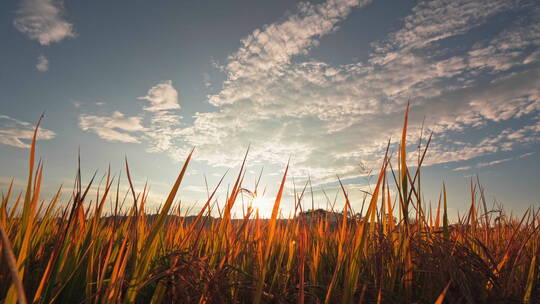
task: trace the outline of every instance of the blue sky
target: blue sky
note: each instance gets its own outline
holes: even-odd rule
[[[465,212],[470,199],[467,190],[471,177],[479,176],[491,203],[496,200],[516,212],[539,203],[540,81],[540,5],[533,1],[485,0],[469,1],[372,1],[338,0],[309,2],[281,1],[73,1],[27,0],[0,2],[0,80],[2,111],[0,115],[0,182],[4,188],[13,177],[19,187],[25,177],[28,144],[34,122],[45,111],[38,152],[45,162],[45,197],[63,183],[67,197],[75,173],[78,148],[87,180],[95,169],[102,175],[110,164],[114,172],[121,172],[124,157],[128,158],[137,189],[141,190],[147,180],[151,186],[151,207],[159,205],[191,147],[197,148],[180,198],[195,207],[206,195],[204,176],[211,187],[230,168],[220,198],[225,195],[227,183],[234,178],[247,147],[251,143],[246,180],[250,189],[261,169],[269,198],[274,195],[286,162],[291,156],[291,174],[287,185],[289,202],[284,204],[284,213],[290,212],[293,186],[301,187],[309,174],[315,186],[317,200],[324,207],[323,187],[332,196],[337,191],[336,176],[344,180],[357,205],[372,181],[367,173],[380,167],[387,138],[398,139],[407,102],[411,104],[409,147],[414,152],[423,121],[425,133],[435,132],[423,174],[425,201],[436,203],[442,182],[447,183],[453,215]]]

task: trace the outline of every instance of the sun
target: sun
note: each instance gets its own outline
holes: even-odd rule
[[[272,202],[270,198],[262,196],[256,196],[251,200],[251,205],[253,209],[258,210],[260,216],[266,216],[270,214],[272,206]]]
[[[261,207],[266,206],[268,202],[268,198],[267,198],[263,196],[255,196],[252,200],[252,202],[251,203],[253,208],[257,208],[261,209]]]

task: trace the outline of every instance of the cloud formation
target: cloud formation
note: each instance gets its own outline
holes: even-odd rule
[[[465,130],[482,128],[493,123],[526,118],[536,125],[535,114],[540,110],[540,90],[538,65],[540,10],[529,8],[522,21],[510,25],[505,30],[472,43],[457,44],[458,52],[441,44],[446,39],[465,34],[503,12],[508,13],[527,7],[528,1],[421,1],[403,21],[402,27],[374,45],[369,61],[338,65],[312,60],[297,61],[295,55],[306,54],[317,45],[320,37],[332,33],[353,8],[367,3],[352,1],[331,1],[318,5],[300,4],[297,12],[283,21],[265,26],[242,40],[240,49],[230,56],[222,68],[227,77],[219,93],[207,97],[217,111],[196,114],[193,125],[183,129],[181,135],[188,144],[197,146],[198,156],[210,164],[228,166],[235,164],[249,142],[252,147],[251,157],[256,160],[283,163],[291,153],[298,174],[310,172],[312,177],[324,179],[338,174],[351,177],[360,174],[360,161],[376,167],[387,137],[399,135],[405,103],[412,101],[411,142],[416,140],[422,118],[426,116],[426,125],[438,135],[433,143],[430,164],[463,160],[497,152],[527,142],[506,136],[485,139],[500,140],[484,147],[470,141],[463,148],[448,139]]]
[[[465,33],[474,27],[481,25],[489,18],[499,13],[513,9],[520,1],[504,0],[478,0],[474,1],[462,0],[433,0],[431,1],[421,1],[413,8],[412,13],[404,19],[404,23],[402,29],[390,34],[388,40],[378,44],[378,50],[384,52],[387,58],[398,55],[389,51],[393,49],[401,52],[405,50],[419,49],[440,40]]]
[[[143,108],[148,112],[150,116],[150,125],[146,131],[146,135],[151,143],[148,149],[151,152],[161,152],[169,150],[172,146],[172,141],[178,134],[182,117],[174,111],[180,109],[178,93],[174,87],[171,80],[167,80],[159,83],[149,89],[146,96],[138,98],[147,101],[150,105]]]
[[[139,143],[140,141],[141,132],[146,130],[141,124],[141,117],[135,116],[127,116],[119,111],[115,111],[109,116],[88,115],[84,114],[79,117],[79,127],[84,131],[89,131],[97,134],[101,138],[112,142]]]
[[[19,148],[30,148],[30,143],[29,143],[32,139],[35,126],[27,122],[21,121],[6,115],[0,115],[0,143],[11,146]],[[40,127],[37,138],[39,140],[48,140],[54,138],[56,134],[53,131]]]
[[[38,57],[38,61],[36,65],[36,69],[41,72],[43,72],[48,71],[49,67],[49,62],[47,58],[43,55],[39,55]]]
[[[215,166],[235,166],[249,144],[251,164],[282,164],[292,155],[292,174],[305,176],[309,173],[315,182],[333,181],[337,173],[343,178],[360,176],[365,167],[377,167],[389,137],[398,138],[402,126],[403,114],[408,100],[412,105],[409,138],[412,147],[419,140],[421,123],[425,117],[425,127],[436,134],[426,164],[458,162],[530,145],[540,141],[540,66],[540,8],[531,1],[496,0],[420,1],[402,23],[402,27],[373,44],[367,61],[337,65],[303,56],[319,44],[321,38],[334,32],[351,11],[367,5],[370,1],[331,0],[320,4],[300,3],[295,12],[276,22],[255,30],[241,41],[239,49],[228,57],[226,63],[220,67],[226,78],[219,92],[208,96],[208,102],[215,107],[214,111],[194,113],[192,125],[182,126],[178,93],[170,80],[154,85],[142,99],[147,103],[143,108],[147,123],[138,122],[142,135],[133,139],[148,142],[150,152],[165,152],[176,158],[196,146],[198,159]],[[519,20],[510,23],[501,30],[478,36],[470,33],[504,14],[520,14]],[[462,134],[480,130],[481,135],[472,140]],[[444,43],[449,39],[469,35],[474,36],[449,44]],[[505,123],[514,125],[499,129]]]
[[[514,158],[502,158],[504,159],[500,159],[487,162],[480,162],[473,166],[467,166],[457,167],[452,170],[454,171],[464,171],[474,169],[487,167],[491,167],[499,164],[508,162],[514,160]]]
[[[52,43],[59,42],[67,38],[75,37],[75,33],[73,25],[64,18],[65,13],[62,0],[22,0],[20,7],[16,14],[14,25],[19,31],[26,35],[31,39],[36,40],[42,45],[48,45]]]
[[[337,23],[345,18],[355,6],[364,6],[372,1],[366,0],[330,0],[322,4],[314,5],[303,1],[298,5],[297,13],[293,14],[283,21],[265,26],[261,29],[257,29],[251,34],[242,40],[240,49],[229,57],[229,61],[226,66],[229,82],[241,78],[257,78],[272,70],[278,69],[290,63],[292,57],[301,54],[306,54],[310,48],[318,44],[319,38],[337,29]],[[222,104],[227,99],[209,99],[214,105]]]
[[[159,83],[149,89],[146,96],[138,98],[149,104],[143,107],[144,115],[129,117],[120,112],[116,111],[110,116],[84,114],[80,115],[79,126],[83,131],[90,131],[95,133],[100,137],[106,140],[119,142],[138,143],[144,142],[148,143],[148,152],[160,152],[169,151],[173,146],[173,139],[180,134],[180,123],[182,118],[177,112],[180,107],[178,93],[170,80],[166,80]]]
[[[167,80],[159,83],[154,86],[148,91],[147,95],[139,98],[140,99],[148,101],[150,105],[145,107],[144,106],[144,110],[152,112],[162,111],[163,110],[180,109],[177,90],[173,86],[171,80]]]

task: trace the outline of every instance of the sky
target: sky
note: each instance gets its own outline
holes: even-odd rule
[[[38,154],[44,162],[43,197],[49,197],[62,184],[65,198],[69,198],[80,150],[83,179],[87,183],[96,169],[100,178],[109,167],[118,176],[127,157],[136,189],[141,192],[146,182],[150,185],[149,209],[157,208],[167,194],[191,148],[196,148],[179,197],[194,211],[207,198],[206,180],[211,191],[225,173],[226,177],[217,196],[222,201],[249,146],[245,188],[252,189],[262,169],[260,210],[263,216],[271,207],[286,165],[291,160],[282,212],[289,215],[293,209],[292,194],[311,179],[317,207],[325,207],[328,200],[343,204],[337,181],[339,177],[351,195],[353,209],[359,210],[364,191],[372,190],[388,139],[392,138],[390,150],[396,152],[407,102],[410,106],[408,146],[411,162],[415,163],[418,142],[434,132],[422,171],[424,202],[436,205],[443,181],[447,186],[451,215],[464,214],[470,203],[470,179],[481,180],[489,204],[496,202],[517,213],[539,204],[540,127],[540,3],[530,0],[375,1],[353,0],[299,1],[114,1],[9,0],[0,2],[0,160],[0,186],[3,192],[13,178],[16,187],[22,187],[27,173],[28,150],[33,127],[41,114],[45,113],[39,134]]]

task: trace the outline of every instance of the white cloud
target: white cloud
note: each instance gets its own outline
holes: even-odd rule
[[[452,170],[453,171],[465,171],[469,170],[473,168],[472,166],[460,166],[462,167],[457,167]]]
[[[140,142],[140,132],[147,130],[141,125],[141,117],[135,116],[127,116],[120,112],[116,111],[109,116],[86,115],[84,114],[80,116],[79,122],[79,126],[82,130],[96,133],[100,137],[108,141],[117,142],[136,143]]]
[[[387,52],[390,56],[398,55],[388,51],[394,49],[402,50],[418,49],[426,46],[431,43],[442,40],[449,37],[463,34],[472,28],[481,24],[491,17],[499,13],[513,8],[517,1],[507,0],[477,0],[473,1],[465,0],[435,0],[431,1],[420,1],[413,9],[413,13],[405,18],[403,28],[390,35],[390,39],[378,45],[380,51]]]
[[[183,117],[171,111],[161,111],[159,112],[153,112],[150,119],[150,124],[146,130],[145,134],[150,143],[148,151],[153,152],[162,152],[167,151],[173,147],[173,139],[180,134],[180,122]]]
[[[467,166],[457,167],[452,170],[453,171],[463,171],[481,168],[488,167],[492,167],[502,163],[505,163],[514,160],[514,158],[510,157],[511,158],[506,158],[485,162],[480,162],[473,166]]]
[[[182,190],[187,191],[201,193],[206,193],[207,191],[206,187],[202,186],[192,185],[188,185],[182,188],[184,189]],[[210,191],[212,191],[211,189]]]
[[[67,38],[75,36],[73,25],[64,19],[65,13],[62,0],[22,0],[20,7],[16,14],[14,22],[15,27],[21,32],[25,34],[30,38],[36,40],[42,45],[48,45],[55,42],[59,42]]]
[[[536,142],[540,142],[540,122],[529,125],[525,125],[518,128],[510,128],[504,129],[497,134],[490,135],[484,138],[477,139],[476,144],[467,144],[457,147],[450,144],[435,143],[425,164],[456,162],[472,159],[477,157],[489,155],[503,151],[510,151],[517,147],[523,147]],[[473,167],[467,168],[479,168],[493,165],[503,162],[495,161],[494,162],[480,163]],[[505,162],[512,159],[504,159]],[[454,171],[458,170],[457,167]]]
[[[490,167],[513,160],[513,158],[503,158],[505,159],[500,159],[492,161],[486,162],[482,162],[477,164],[476,166],[477,168]]]
[[[174,157],[183,154],[193,146],[197,146],[197,159],[217,166],[235,166],[250,143],[250,164],[283,163],[292,155],[292,175],[305,175],[309,172],[315,182],[334,181],[337,173],[342,179],[363,174],[364,164],[372,168],[379,166],[388,137],[399,138],[406,100],[412,101],[409,143],[418,141],[420,125],[424,117],[428,128],[436,133],[426,164],[457,162],[529,145],[539,140],[537,125],[540,118],[540,72],[535,54],[540,46],[536,34],[540,11],[529,14],[527,22],[514,23],[503,31],[470,43],[455,46],[460,52],[442,46],[437,42],[466,33],[501,12],[516,7],[512,1],[443,1],[421,2],[404,21],[403,28],[389,34],[387,39],[379,43],[368,61],[338,65],[312,60],[300,61],[299,54],[306,54],[317,45],[320,38],[335,31],[340,21],[347,17],[353,7],[364,5],[368,2],[330,0],[321,4],[299,4],[297,12],[289,15],[283,20],[256,30],[242,41],[240,49],[232,54],[221,68],[227,76],[218,94],[208,96],[209,103],[216,106],[215,111],[194,114],[194,124],[181,128],[181,118],[176,112],[180,107],[172,82],[165,81],[151,88],[143,99],[149,102],[145,109],[150,121],[144,132],[152,152],[165,151]],[[520,127],[508,128],[497,134],[487,129],[485,137],[475,141],[455,142],[454,137],[458,133],[510,120],[523,120]]]
[[[143,109],[145,110],[153,112],[165,110],[178,109],[180,108],[178,93],[172,84],[172,81],[168,80],[159,83],[153,87],[148,91],[147,95],[143,97],[139,97],[139,99],[146,100],[151,104]]]
[[[312,47],[318,44],[319,38],[335,30],[338,22],[344,19],[354,7],[366,5],[372,1],[346,0],[330,0],[324,3],[315,5],[302,1],[298,6],[298,12],[289,16],[286,20],[265,26],[261,29],[257,29],[251,34],[242,40],[240,49],[229,57],[229,61],[225,67],[228,75],[228,82],[243,78],[255,79],[265,77],[267,72],[280,73],[279,68],[290,63],[291,58],[296,55],[304,54]],[[210,102],[216,105],[224,104],[231,101],[227,99],[216,97],[210,98]]]
[[[519,156],[518,158],[520,159],[525,158],[531,156],[535,154],[535,152],[528,152],[526,153],[525,153]]]
[[[168,80],[159,83],[149,89],[146,96],[138,98],[147,101],[151,104],[143,109],[150,113],[150,125],[145,132],[150,142],[150,146],[147,151],[154,152],[161,152],[169,150],[173,144],[173,139],[179,134],[180,124],[182,117],[174,111],[180,109],[180,105],[177,91],[172,84],[172,80]]]
[[[202,74],[203,78],[203,83],[206,88],[210,88],[212,85],[211,78],[209,74],[208,73],[204,73]]]
[[[436,42],[465,33],[499,13],[516,7],[514,1],[492,1],[439,1],[421,2],[405,20],[403,28],[389,35],[387,40],[380,43],[369,61],[336,66],[316,61],[297,62],[293,56],[306,53],[317,44],[320,37],[335,30],[338,22],[346,17],[356,2],[329,2],[318,5],[300,4],[298,12],[281,21],[256,30],[243,40],[240,49],[228,58],[228,62],[222,67],[227,77],[220,92],[209,97],[209,102],[217,107],[216,112],[196,113],[193,125],[180,131],[186,146],[197,146],[197,157],[211,164],[228,166],[236,164],[246,147],[251,142],[251,159],[262,162],[284,163],[292,153],[294,173],[303,174],[310,172],[312,177],[324,180],[338,173],[343,177],[358,176],[361,170],[360,160],[375,168],[378,164],[387,138],[399,136],[405,103],[409,98],[413,104],[410,123],[411,142],[417,139],[419,125],[425,116],[427,125],[437,133],[428,164],[464,160],[505,150],[527,142],[506,136],[486,146],[466,142],[462,147],[444,143],[445,137],[469,128],[480,128],[490,123],[525,117],[540,110],[540,85],[537,81],[540,71],[532,68],[517,72],[508,72],[526,63],[539,46],[535,39],[538,14],[534,14],[532,22],[514,24],[503,31],[472,46],[459,46],[468,51],[455,55],[444,48],[434,52]],[[492,81],[486,85],[476,79],[480,70],[490,70]],[[496,53],[500,61],[489,63]]]
[[[38,57],[38,61],[36,65],[36,69],[41,72],[43,72],[48,71],[49,67],[49,62],[47,58],[43,55],[39,55]]]
[[[21,148],[29,148],[30,146],[29,142],[31,142],[35,126],[27,122],[21,121],[11,117],[4,115],[0,115],[0,143],[11,146]],[[39,140],[46,140],[54,138],[56,134],[53,131],[40,127],[37,138]]]
[[[149,89],[146,96],[138,98],[146,101],[150,104],[143,108],[147,117],[144,115],[129,117],[117,111],[110,116],[105,116],[82,114],[80,117],[79,126],[84,131],[92,131],[102,138],[109,141],[114,141],[135,143],[148,142],[148,152],[163,152],[176,153],[172,149],[174,145],[173,140],[180,134],[180,124],[182,117],[175,112],[180,108],[177,90],[173,87],[172,81],[168,80],[159,83]],[[97,102],[96,105],[100,106],[104,105],[104,102]]]
[[[540,44],[540,12],[534,18],[537,20],[532,20],[532,24],[524,27],[520,26],[504,30],[501,34],[489,41],[477,43],[468,54],[468,66],[472,69],[486,70],[492,72],[506,71],[516,66],[532,64],[540,61],[540,50],[537,49]],[[531,52],[531,47],[534,51]]]

